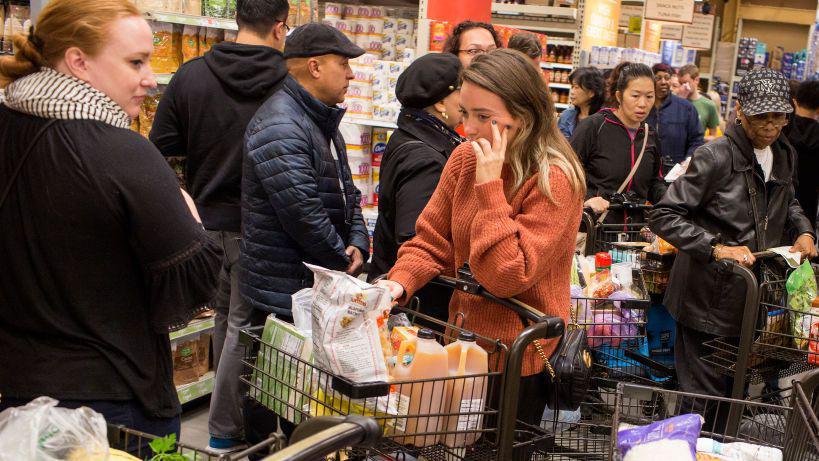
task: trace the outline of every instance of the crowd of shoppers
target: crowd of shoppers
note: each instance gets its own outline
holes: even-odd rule
[[[0,80],[6,89],[0,110],[0,221],[0,258],[13,269],[0,275],[0,369],[22,372],[0,374],[1,410],[45,394],[59,399],[64,407],[90,406],[114,422],[157,435],[179,432],[180,405],[173,385],[169,331],[182,327],[207,304],[217,309],[214,345],[216,376],[209,422],[212,449],[228,452],[277,430],[277,415],[242,402],[240,329],[261,324],[269,313],[291,321],[291,295],[313,283],[305,262],[360,276],[371,248],[339,125],[345,112],[340,108],[353,75],[348,61],[365,53],[332,26],[311,23],[289,31],[287,0],[237,0],[238,40],[222,43],[178,69],[161,99],[149,142],[128,129],[148,90],[157,87],[149,62],[153,50],[151,28],[128,0],[54,0],[41,11],[35,29],[15,38],[15,57],[0,58]],[[622,63],[606,75],[593,68],[578,68],[570,75],[572,107],[558,117],[539,68],[540,44],[530,33],[513,36],[506,50],[491,24],[467,21],[456,26],[442,53],[420,57],[400,76],[395,93],[403,108],[382,160],[380,201],[370,280],[387,273],[381,283],[401,304],[414,295],[431,300],[444,298],[424,287],[433,278],[469,264],[477,281],[498,297],[516,297],[548,315],[569,319],[569,275],[583,206],[601,215],[600,221],[621,223],[645,218],[609,210],[611,196],[623,193],[657,205],[649,215],[651,229],[680,250],[665,302],[678,322],[675,351],[682,390],[726,395],[728,383],[699,360],[702,344],[716,335],[738,336],[743,285],[716,262],[727,258],[752,267],[755,251],[789,242],[806,257],[816,257],[819,82],[804,82],[792,95],[784,76],[769,69],[753,70],[741,80],[736,118],[719,138],[718,106],[700,92],[698,68]],[[517,314],[460,291],[449,302],[423,302],[425,312],[444,321],[459,316],[477,333],[509,344],[524,327]],[[543,363],[532,348],[525,353],[519,405],[520,419],[537,425],[545,407]],[[186,156],[185,193],[162,156]],[[689,171],[665,190],[664,169],[690,158]],[[547,355],[556,348],[556,339],[542,343]]]

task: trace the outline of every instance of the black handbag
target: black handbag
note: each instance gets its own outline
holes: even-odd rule
[[[547,382],[545,392],[548,407],[553,410],[576,410],[584,400],[588,392],[590,386],[592,367],[592,356],[588,343],[586,330],[579,328],[575,327],[565,333],[551,357],[547,357],[539,340],[535,341],[534,345],[538,354],[544,362],[544,373],[546,374]]]

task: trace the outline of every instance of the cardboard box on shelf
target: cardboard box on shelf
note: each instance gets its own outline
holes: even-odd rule
[[[172,344],[173,354],[173,379],[175,387],[196,382],[199,378],[197,371],[197,340],[193,339]]]

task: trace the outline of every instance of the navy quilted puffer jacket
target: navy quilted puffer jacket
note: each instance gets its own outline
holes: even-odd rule
[[[368,259],[370,243],[360,207],[360,193],[354,185],[347,161],[346,147],[338,129],[344,110],[326,105],[307,92],[292,76],[288,76],[283,85],[258,111],[250,123],[246,132],[242,188],[242,233],[240,290],[245,302],[257,309],[290,316],[292,294],[303,288],[312,286],[312,275],[303,262],[343,271],[350,265],[345,248],[354,245]],[[340,161],[334,161],[330,148],[331,140],[335,146]]]

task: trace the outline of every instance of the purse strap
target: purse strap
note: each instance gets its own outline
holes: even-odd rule
[[[644,138],[641,150],[629,173],[619,188],[616,193],[619,194],[623,192],[636,173],[637,170],[641,164],[647,145],[647,140],[649,136],[649,127],[648,123],[644,123]],[[608,214],[608,209],[605,212],[601,214],[597,221],[599,223],[603,223]]]
[[[38,130],[27,149],[23,154],[20,161],[16,166],[12,173],[8,183],[0,196],[0,209],[2,207],[11,190],[14,183],[26,161],[33,151],[37,142],[49,127],[58,121],[53,119],[50,120]]]
[[[556,377],[556,373],[554,369],[548,356],[546,355],[540,340],[533,341],[534,346],[538,355],[544,363],[544,365],[552,380],[554,381]],[[570,325],[578,326],[574,313],[574,309],[570,309]],[[561,336],[561,342],[563,339]]]

